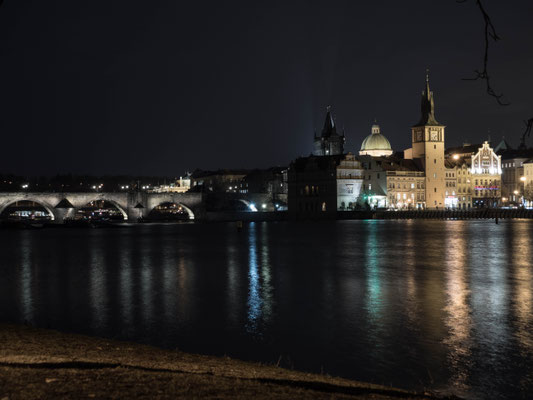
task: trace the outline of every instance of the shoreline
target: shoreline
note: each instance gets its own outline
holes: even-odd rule
[[[229,358],[191,354],[175,350],[166,350],[142,344],[106,339],[6,323],[0,323],[0,400],[23,399],[62,398],[155,398],[159,399],[186,398],[270,398],[291,399],[295,398],[394,399],[459,399],[455,396],[439,397],[433,393],[417,393],[389,387],[328,376],[285,369],[276,366],[242,361]]]
[[[135,225],[152,224],[178,224],[236,222],[244,223],[255,222],[313,221],[370,220],[473,220],[488,219],[497,220],[533,219],[533,209],[520,208],[516,209],[486,208],[488,209],[462,210],[403,210],[337,211],[331,214],[291,214],[287,211],[269,212],[223,212],[217,213],[209,212],[202,218],[191,220],[145,220],[141,222],[135,221],[102,221],[98,220],[90,221],[73,221],[57,222],[46,220],[0,220],[0,229],[31,229],[54,228],[121,228]]]

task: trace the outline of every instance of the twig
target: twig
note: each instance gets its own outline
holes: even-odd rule
[[[503,96],[503,93],[499,94],[495,91],[491,85],[490,78],[488,71],[489,43],[491,38],[495,43],[501,39],[496,32],[495,28],[489,16],[483,6],[481,0],[476,0],[476,4],[481,12],[485,22],[484,35],[485,44],[484,48],[483,69],[481,70],[474,70],[475,74],[474,78],[463,78],[463,80],[484,80],[486,83],[486,90],[489,95],[495,98],[499,105],[506,106],[511,103],[502,100]],[[457,3],[465,3],[469,0],[456,0]]]

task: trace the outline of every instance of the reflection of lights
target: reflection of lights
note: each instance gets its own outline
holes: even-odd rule
[[[255,205],[256,204],[250,203],[249,208],[251,211],[256,212],[258,211]]]
[[[446,284],[447,304],[445,308],[446,314],[445,322],[448,328],[449,336],[444,339],[444,343],[448,345],[451,357],[450,360],[456,372],[452,380],[454,386],[461,387],[465,385],[465,381],[468,377],[468,372],[464,367],[464,361],[471,353],[471,331],[472,327],[471,310],[469,302],[469,298],[470,292],[465,270],[468,250],[463,239],[466,225],[446,224],[448,249],[446,260]]]
[[[248,329],[254,332],[257,328],[257,324],[261,311],[262,300],[259,292],[260,288],[257,259],[255,223],[251,223],[249,233],[249,271],[248,275],[249,281],[248,308]]]

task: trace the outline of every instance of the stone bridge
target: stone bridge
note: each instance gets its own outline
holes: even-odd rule
[[[202,219],[206,213],[201,193],[158,193],[136,192],[108,192],[80,193],[74,192],[52,193],[24,192],[9,192],[0,194],[0,214],[10,205],[19,201],[32,201],[41,205],[49,212],[53,222],[61,223],[66,218],[73,218],[78,210],[93,201],[106,201],[114,205],[123,215],[125,220],[137,221],[138,217],[146,217],[154,208],[163,203],[173,203],[181,205],[188,214],[189,219]]]

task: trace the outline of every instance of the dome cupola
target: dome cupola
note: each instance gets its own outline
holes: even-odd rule
[[[393,152],[390,143],[386,137],[381,134],[379,125],[373,124],[371,130],[371,134],[365,138],[362,144],[361,149],[359,153],[361,155],[368,155],[376,157],[383,156],[387,156],[392,155]]]

